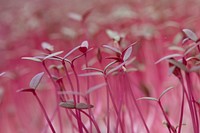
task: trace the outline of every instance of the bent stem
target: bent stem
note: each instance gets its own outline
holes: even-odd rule
[[[33,94],[37,100],[41,108],[43,113],[44,113],[46,119],[49,125],[51,130],[52,130],[52,133],[56,133],[54,128],[49,118],[48,117],[48,116],[45,109],[40,100],[35,91],[34,90]]]

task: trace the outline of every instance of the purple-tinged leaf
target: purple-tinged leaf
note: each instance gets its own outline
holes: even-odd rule
[[[80,46],[79,49],[82,53],[85,53],[88,49],[89,46],[88,41],[83,41]]]
[[[40,82],[44,74],[44,72],[40,72],[42,73],[39,73],[32,78],[29,85],[30,88],[36,89]]]
[[[168,61],[175,66],[185,71],[188,71],[185,65],[180,62],[173,59],[169,59]]]
[[[29,60],[37,62],[43,62],[41,60],[35,57],[22,57],[21,59]]]
[[[101,72],[88,72],[90,73],[79,74],[78,76],[82,77],[93,76],[103,76],[103,73]]]
[[[15,91],[18,92],[33,92],[31,93],[35,92],[35,89],[31,88],[25,88],[27,89],[22,89]]]
[[[196,34],[192,31],[188,29],[184,29],[182,30],[188,38],[195,42],[199,39],[198,38]]]
[[[178,57],[182,57],[184,55],[178,54],[170,54],[172,55],[168,55],[164,57],[163,57],[154,63],[156,64],[160,63],[160,62],[171,58]]]
[[[183,52],[185,50],[181,47],[177,46],[171,46],[167,49],[172,50]]]
[[[53,45],[50,44],[46,42],[42,42],[42,44],[41,45],[43,49],[48,51],[53,52],[54,48]]]
[[[104,48],[107,48],[121,55],[122,55],[121,51],[114,47],[107,45],[103,45]]]
[[[66,58],[78,49],[80,48],[80,45],[74,48],[70,51],[64,56],[64,60]]]
[[[118,70],[119,69],[123,67],[121,66],[123,66],[128,62],[124,62],[120,64],[115,67],[106,73],[108,75],[113,72]]]
[[[93,105],[82,103],[77,103],[76,105],[76,109],[89,109],[95,107]]]
[[[59,105],[62,107],[70,109],[75,109],[75,106],[74,101],[68,101],[64,102],[61,102]]]
[[[92,92],[105,86],[106,86],[106,83],[103,83],[96,85],[92,87],[87,90],[86,94],[90,94]]]
[[[142,97],[137,99],[138,100],[146,100],[157,101],[159,100],[153,97]]]
[[[4,75],[6,72],[1,72],[0,75],[0,77]]]
[[[132,46],[128,48],[124,51],[123,51],[122,55],[123,61],[129,60],[127,59],[131,56],[132,50]]]
[[[163,96],[165,94],[169,91],[175,87],[170,86],[172,87],[169,87],[161,93],[161,94],[158,99],[160,100]]]
[[[60,51],[50,54],[43,59],[44,60],[49,59],[47,58],[51,58],[58,55],[59,55],[63,53],[63,51]]]

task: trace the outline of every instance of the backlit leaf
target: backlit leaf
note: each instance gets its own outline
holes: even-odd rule
[[[41,60],[35,57],[22,57],[21,59],[29,60],[39,62],[43,62]]]
[[[30,88],[36,89],[40,82],[44,74],[44,72],[40,72],[42,73],[39,73],[32,78],[29,85]]]
[[[195,42],[199,39],[198,38],[196,34],[192,31],[188,29],[183,29],[182,31],[185,33],[188,38]]]
[[[154,63],[156,64],[160,63],[162,61],[175,57],[182,57],[182,55],[180,54],[170,54],[172,55],[168,55],[163,57]]]
[[[159,97],[159,101],[162,97],[162,96],[172,89],[174,88],[172,87],[168,87],[167,89],[163,91]]]
[[[76,105],[76,109],[89,109],[95,107],[93,105],[82,103],[77,103]]]
[[[107,45],[103,45],[103,47],[107,48],[113,51],[114,52],[118,53],[118,54],[122,55],[121,51],[114,47]]]
[[[123,61],[125,61],[131,56],[132,50],[132,46],[127,49],[122,53]]]

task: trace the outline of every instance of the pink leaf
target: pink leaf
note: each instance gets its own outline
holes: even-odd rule
[[[121,51],[114,47],[107,45],[103,45],[103,47],[107,48],[121,55],[122,55]]]
[[[0,72],[0,77],[4,75],[5,73],[6,72],[2,72],[1,74]]]
[[[68,57],[70,55],[75,51],[81,47],[79,46],[78,46],[74,48],[70,51],[64,56],[64,59]]]
[[[157,64],[161,62],[161,61],[169,59],[175,57],[182,57],[182,55],[180,54],[170,54],[172,55],[168,55],[164,57],[163,57],[154,63]]]
[[[101,72],[90,72],[88,73],[80,74],[78,75],[82,77],[93,76],[103,76],[103,73]]]
[[[198,38],[194,32],[188,29],[183,29],[182,31],[185,33],[188,38],[195,42],[199,39]]]
[[[54,47],[50,44],[46,42],[42,42],[42,44],[41,45],[44,50],[47,50],[51,52],[54,50]]]
[[[22,89],[15,91],[18,92],[32,92],[32,93],[36,90],[32,88],[25,88],[27,89]]]
[[[29,60],[37,62],[43,62],[41,60],[35,57],[22,57],[21,59]]]
[[[63,51],[60,51],[50,54],[43,59],[44,60],[45,60],[52,57],[56,56],[63,53]]]
[[[153,97],[142,97],[137,99],[138,100],[146,100],[157,101],[159,100]]]
[[[39,73],[32,78],[29,85],[30,88],[36,89],[40,82],[44,74],[44,72],[40,72],[42,73]]]
[[[172,87],[168,87],[167,89],[163,91],[159,97],[159,100],[162,98],[164,94],[165,94],[172,89],[174,88]]]
[[[85,53],[88,49],[89,46],[88,41],[83,41],[80,46],[79,49],[82,53]]]
[[[123,61],[125,61],[131,56],[132,50],[132,46],[128,48],[124,51],[123,51],[122,55]]]

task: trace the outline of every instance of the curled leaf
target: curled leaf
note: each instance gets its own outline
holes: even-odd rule
[[[44,72],[42,72],[37,74],[31,79],[31,80],[29,84],[29,87],[35,89],[37,88],[44,74]]]

